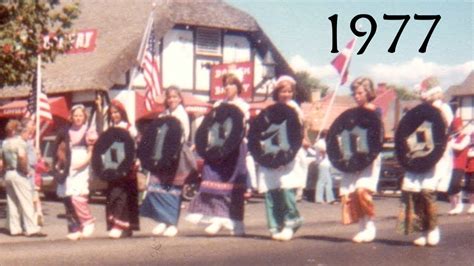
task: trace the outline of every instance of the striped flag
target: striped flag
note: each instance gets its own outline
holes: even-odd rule
[[[145,99],[145,106],[147,111],[151,111],[154,104],[157,100],[158,96],[161,95],[161,88],[159,78],[159,69],[157,57],[156,40],[154,32],[154,27],[152,26],[146,46],[145,52],[142,63],[143,73],[146,84]]]
[[[355,39],[352,39],[340,53],[335,57],[331,63],[336,69],[341,76],[341,80],[340,84],[342,85],[345,84],[348,78],[348,68],[350,63],[351,57],[355,42]]]
[[[29,117],[35,117],[38,112],[40,119],[41,122],[46,121],[52,121],[51,107],[50,107],[47,95],[45,94],[42,85],[40,90],[33,87],[28,100],[26,116]],[[37,76],[36,74],[34,79],[33,84],[36,84]]]

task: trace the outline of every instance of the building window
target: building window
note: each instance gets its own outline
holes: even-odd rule
[[[201,28],[197,28],[196,33],[196,54],[203,55],[218,56],[222,56],[222,40],[221,31],[218,29]]]
[[[463,121],[469,121],[474,119],[474,96],[462,96],[461,98],[460,115]]]

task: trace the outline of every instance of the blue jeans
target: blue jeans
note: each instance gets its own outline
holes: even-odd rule
[[[318,178],[316,186],[316,203],[320,203],[324,202],[324,194],[326,194],[326,202],[331,202],[335,200],[335,198],[332,190],[333,186],[332,178],[330,173],[329,168],[320,166],[319,171]]]

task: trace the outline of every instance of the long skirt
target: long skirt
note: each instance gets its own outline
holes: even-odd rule
[[[244,214],[244,192],[237,190],[230,195],[222,195],[212,194],[204,192],[200,192],[191,202],[188,209],[188,213],[193,214],[198,214],[202,215],[201,222],[211,222],[211,219],[215,217],[229,219],[232,221],[238,221],[242,222]]]
[[[147,195],[142,204],[140,210],[140,215],[146,217],[150,218],[160,223],[164,223],[168,225],[177,225],[179,219],[182,199],[181,196],[182,191],[182,187],[177,186],[156,184],[148,185]]]
[[[397,231],[406,234],[414,232],[426,232],[434,230],[437,225],[437,209],[435,201],[436,193],[429,191],[423,190],[420,192],[403,192],[401,200],[402,205],[398,219]]]
[[[109,183],[107,194],[106,209],[107,230],[110,230],[114,227],[124,230],[139,230],[139,218],[138,195],[137,183],[136,179],[128,178],[115,181]]]
[[[298,211],[296,205],[296,196],[295,189],[274,189],[268,191],[265,195],[265,206],[267,218],[268,226],[270,232],[275,233],[279,232],[284,228],[292,228],[295,232],[302,224],[303,220]]]

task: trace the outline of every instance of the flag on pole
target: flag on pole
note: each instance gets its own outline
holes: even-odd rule
[[[26,117],[39,117],[41,122],[52,121],[51,107],[50,107],[47,95],[44,92],[41,81],[38,80],[41,74],[36,73],[34,78],[33,85],[30,95],[28,99]]]
[[[150,27],[150,31],[142,63],[143,73],[146,84],[145,99],[145,104],[146,110],[151,111],[153,106],[161,92],[161,88],[159,78],[159,68],[158,64],[156,44],[156,40],[154,32],[154,26]]]
[[[331,63],[335,68],[341,76],[341,80],[340,84],[342,85],[345,84],[348,78],[348,68],[350,63],[351,57],[355,42],[355,38],[350,41],[342,51],[335,57]]]

